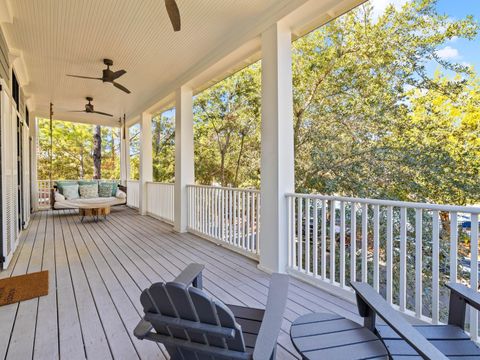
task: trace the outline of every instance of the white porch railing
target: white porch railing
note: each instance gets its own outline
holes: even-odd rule
[[[289,253],[288,266],[291,273],[320,286],[331,285],[347,296],[353,296],[349,281],[367,281],[393,305],[403,312],[437,323],[446,319],[448,293],[443,285],[450,281],[468,282],[472,288],[478,289],[478,236],[480,208],[380,200],[314,195],[288,194],[289,216]],[[471,311],[470,326],[472,338],[477,339],[478,327],[476,311]]]
[[[38,197],[37,199],[38,209],[47,209],[51,206],[50,201],[50,195],[51,187],[50,180],[37,180],[37,189]]]
[[[127,206],[129,206],[135,208],[139,208],[139,196],[140,198],[139,189],[139,181],[135,180],[128,180],[127,183]]]
[[[259,253],[260,223],[260,192],[255,190],[240,189],[208,186],[188,185],[188,230],[198,235],[228,247],[236,251],[253,258],[258,258]]]
[[[147,213],[151,216],[159,218],[169,223],[173,223],[174,219],[174,183],[147,182]]]

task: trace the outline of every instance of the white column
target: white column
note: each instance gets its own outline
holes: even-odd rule
[[[152,149],[152,137],[151,114],[147,113],[142,113],[140,123],[140,165],[139,172],[140,170],[139,187],[139,211],[141,215],[146,215],[147,211],[147,201],[148,197],[147,190],[147,182],[153,181]]]
[[[182,86],[176,93],[175,141],[175,174],[174,229],[178,232],[185,232],[187,228],[188,201],[187,194],[187,185],[194,184],[194,151],[193,128],[193,93],[191,89]]]
[[[31,170],[30,175],[31,187],[30,185],[31,191],[31,200],[33,211],[38,211],[38,200],[37,163],[38,136],[38,122],[37,117],[32,116],[30,126],[29,128],[30,132],[30,136],[32,139],[32,146],[30,155],[31,159]]]
[[[129,139],[128,128],[121,127],[120,132],[120,180],[122,185],[126,186],[129,175]],[[124,133],[125,130],[125,135]]]
[[[286,270],[288,254],[288,226],[286,193],[294,191],[294,155],[293,132],[293,100],[291,58],[291,31],[283,24],[277,23],[265,31],[262,35],[262,115],[261,138],[261,213],[260,259],[259,268],[268,272],[282,272]]]

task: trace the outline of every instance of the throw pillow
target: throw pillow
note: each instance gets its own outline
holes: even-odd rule
[[[63,188],[64,186],[73,185],[78,185],[78,182],[73,180],[62,180],[60,181],[56,181],[56,183],[58,190],[61,193],[59,194],[63,194]]]
[[[73,184],[75,185],[64,185],[63,188],[63,196],[68,200],[78,199],[79,197],[79,185],[77,184]]]
[[[98,193],[99,197],[111,197],[112,195],[112,188],[113,184],[111,183],[100,183],[98,187]]]
[[[127,196],[126,193],[120,190],[118,190],[116,194],[116,197],[120,199],[126,199]]]
[[[80,197],[83,198],[87,199],[90,198],[94,198],[98,197],[98,184],[91,184],[87,185],[80,185],[79,187]]]
[[[55,193],[54,197],[56,202],[58,202],[65,201],[65,196],[59,193],[60,192],[55,192]]]
[[[105,181],[100,183],[101,184],[110,184],[111,186],[111,196],[115,197],[116,195],[117,190],[118,186],[118,183],[114,181]]]

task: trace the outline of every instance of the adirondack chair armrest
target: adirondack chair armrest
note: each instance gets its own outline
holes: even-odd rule
[[[265,311],[259,333],[256,342],[253,354],[253,359],[257,360],[264,359],[271,359],[275,351],[278,337],[283,319],[283,316],[286,305],[288,294],[289,279],[288,275],[282,274],[274,273],[271,278]]]
[[[475,290],[464,285],[457,283],[451,283],[446,285],[450,290],[449,312],[448,323],[450,325],[454,325],[464,329],[465,325],[466,310],[467,304],[480,311],[480,294]]]
[[[143,319],[141,319],[139,323],[137,325],[134,330],[134,336],[138,338],[139,339],[144,339],[147,335],[152,329],[153,328],[150,322],[147,321]]]
[[[467,304],[473,307],[478,310],[480,310],[480,293],[473,289],[461,284],[457,283],[451,283],[446,285],[451,291],[451,295],[458,296]]]
[[[191,263],[175,278],[174,282],[183,284],[187,286],[191,284],[195,287],[201,289],[203,288],[203,281],[202,272],[204,268],[204,265],[195,263]]]
[[[376,315],[380,316],[396,333],[418,352],[418,354],[427,359],[446,359],[448,358],[444,355],[410,324],[395,310],[384,300],[382,296],[375,291],[369,284],[360,282],[352,282],[351,285],[356,293],[358,307],[360,315],[365,318],[365,326],[375,332],[375,319]]]

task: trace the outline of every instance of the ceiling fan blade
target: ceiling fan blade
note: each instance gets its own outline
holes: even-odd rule
[[[69,112],[74,112],[78,113],[83,112],[87,112],[84,110],[80,110],[76,111],[66,111]]]
[[[106,116],[113,117],[113,115],[111,114],[106,113],[97,111],[91,111],[91,113],[93,113]]]
[[[126,71],[124,70],[120,70],[115,72],[112,74],[112,79],[115,80],[117,79],[126,73]]]
[[[113,82],[113,85],[119,89],[129,94],[130,94],[130,92],[127,88],[120,84],[115,82]]]
[[[81,76],[77,75],[73,75],[67,74],[67,76],[72,77],[78,78],[87,79],[102,80],[102,78],[95,77]]]
[[[166,8],[168,14],[173,27],[174,31],[180,31],[181,27],[181,22],[179,9],[177,5],[175,0],[165,0],[165,4]]]

